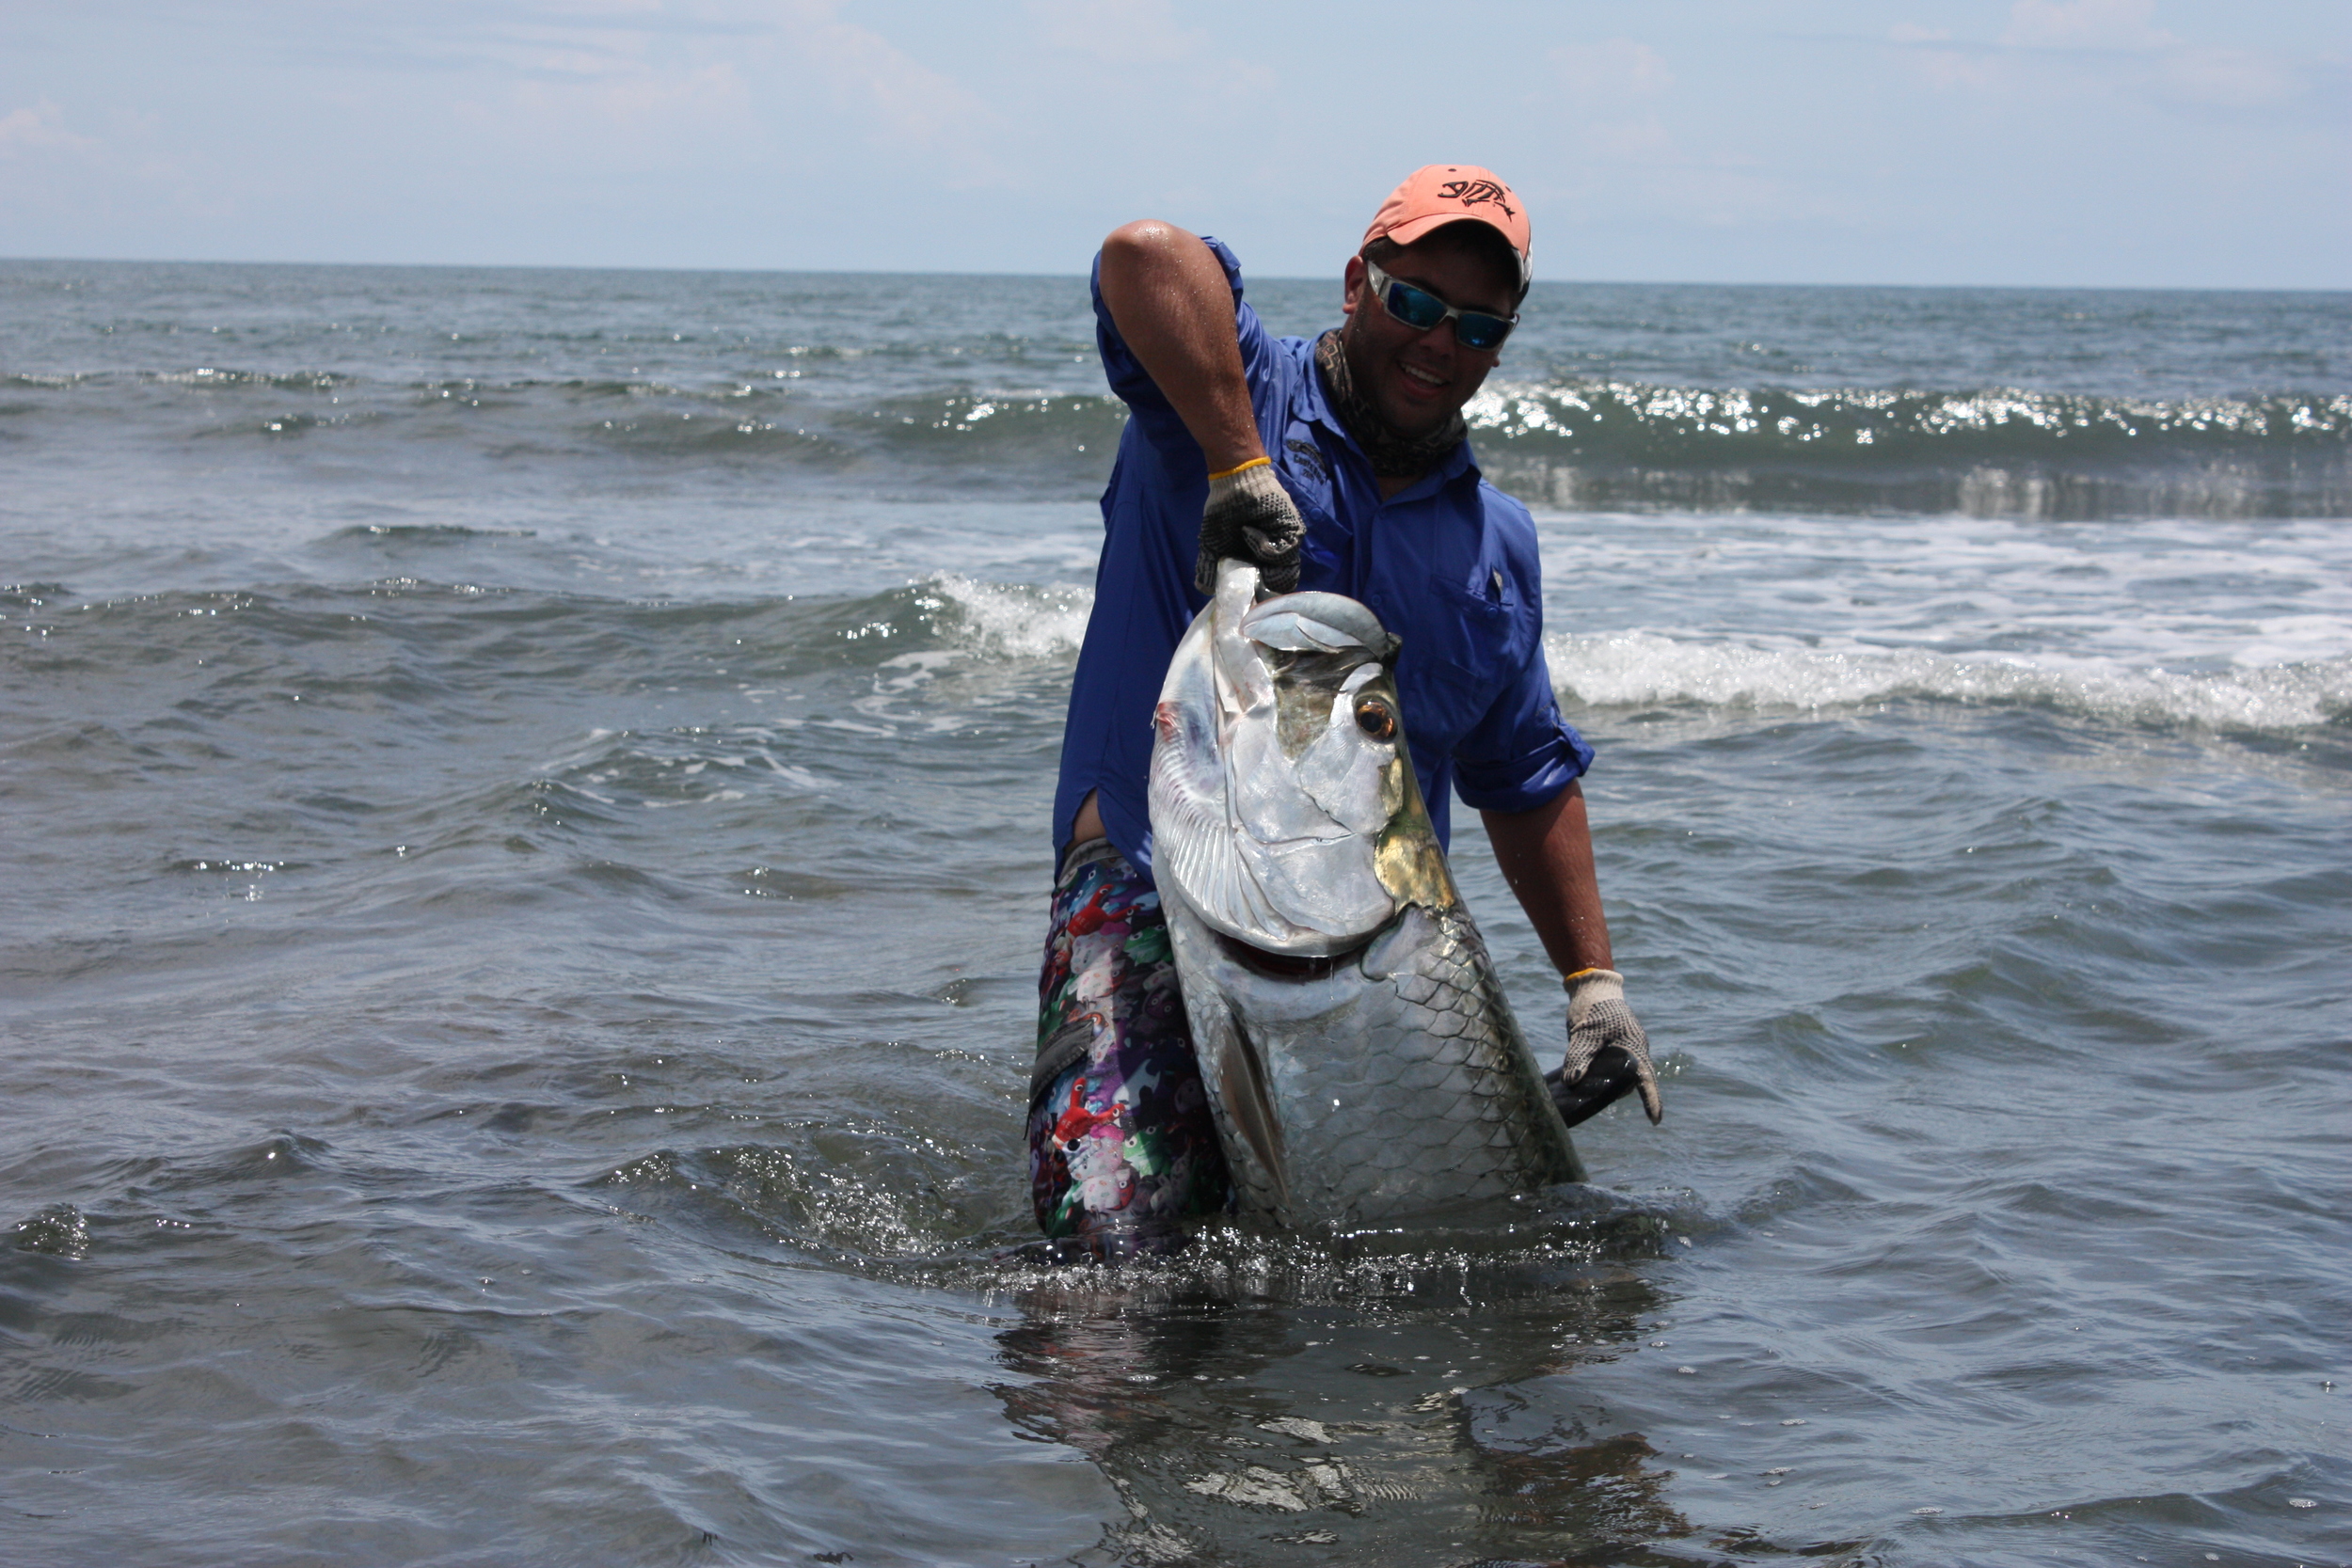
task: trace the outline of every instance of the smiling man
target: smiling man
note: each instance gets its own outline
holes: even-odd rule
[[[1634,1089],[1655,1122],[1661,1107],[1645,1040],[1613,966],[1579,781],[1594,753],[1559,714],[1541,645],[1541,587],[1535,535],[1526,509],[1484,482],[1468,443],[1462,409],[1498,363],[1530,282],[1530,225],[1518,196],[1487,169],[1435,165],[1413,173],[1380,207],[1343,275],[1343,325],[1314,341],[1271,337],[1245,299],[1238,261],[1225,245],[1162,222],[1132,222],[1109,234],[1095,265],[1094,302],[1104,371],[1132,413],[1103,504],[1106,530],[1092,615],[1073,683],[1055,811],[1058,875],[1041,984],[1039,1048],[1028,1118],[1033,1201],[1044,1231],[1112,1252],[1147,1244],[1227,1202],[1227,1176],[1190,1042],[1153,883],[1146,793],[1154,706],[1171,654],[1227,555],[1254,562],[1270,588],[1334,591],[1364,602],[1403,642],[1396,673],[1420,785],[1441,840],[1454,792],[1481,813],[1506,877],[1569,992],[1568,1047],[1554,1092],[1571,1126]]]

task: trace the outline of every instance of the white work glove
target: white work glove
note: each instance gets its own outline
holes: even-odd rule
[[[1652,1124],[1661,1121],[1662,1110],[1655,1071],[1648,1054],[1645,1033],[1624,1000],[1623,976],[1613,970],[1589,969],[1566,977],[1564,983],[1569,996],[1567,1049],[1561,1068],[1545,1076],[1565,1122],[1572,1127],[1600,1111],[1630,1090],[1637,1090]]]
[[[1195,575],[1196,589],[1206,595],[1215,594],[1217,561],[1230,558],[1256,565],[1267,594],[1287,594],[1296,590],[1299,571],[1298,553],[1305,524],[1269,459],[1262,457],[1210,478]]]

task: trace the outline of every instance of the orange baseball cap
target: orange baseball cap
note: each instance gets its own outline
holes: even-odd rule
[[[1384,237],[1406,246],[1445,224],[1469,219],[1485,222],[1502,234],[1518,259],[1522,292],[1531,277],[1531,230],[1522,203],[1514,191],[1489,170],[1475,166],[1432,165],[1414,171],[1388,196],[1363,237],[1364,245]]]

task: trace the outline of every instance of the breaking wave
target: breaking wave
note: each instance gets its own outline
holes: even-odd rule
[[[1692,386],[1626,379],[1507,381],[1486,389],[1466,411],[1488,477],[1534,506],[1565,511],[1695,511],[2001,516],[2035,520],[2352,516],[2352,393],[2294,392],[2146,399],[1999,388],[1970,389]],[[0,436],[18,416],[106,424],[129,411],[158,436],[359,448],[457,437],[492,455],[526,451],[639,464],[722,463],[803,486],[1080,498],[1100,492],[1127,414],[1120,401],[1066,366],[1049,385],[937,384],[854,389],[804,378],[798,364],[757,376],[396,380],[322,369],[266,372],[231,367],[0,378]]]
[[[1018,659],[1074,657],[1083,641],[1093,600],[1092,591],[1081,588],[1042,588],[988,583],[955,574],[940,573],[918,585],[914,595],[917,609],[931,616],[943,640],[977,654]]]
[[[2153,401],[2001,388],[1963,391],[1863,388],[1707,388],[1597,381],[1488,388],[1467,409],[1474,438],[1496,483],[1531,501],[1565,510],[1779,511],[1961,515],[2053,519],[2177,516],[2211,519],[2352,515],[2352,395],[2292,394]]]
[[[2043,707],[2128,724],[2278,734],[2352,721],[2352,658],[2338,657],[2279,665],[2177,671],[2043,657],[1959,657],[1916,650],[1843,651],[1689,641],[1636,631],[1604,636],[1552,635],[1546,640],[1555,689],[1569,709],[1688,705],[1724,711],[1822,710],[1918,699],[1975,705]]]
[[[2278,735],[2352,721],[2352,656],[2175,671],[2115,659],[1947,655],[1913,648],[1826,650],[1764,641],[1713,641],[1633,630],[1600,635],[1548,634],[1545,644],[1556,692],[1569,711],[1678,706],[1725,713],[1854,709],[1898,701],[2052,709],[2113,723]],[[939,573],[908,591],[908,608],[930,624],[934,637],[968,659],[1017,662],[1073,657],[1084,636],[1093,599],[1089,589],[1009,586]]]

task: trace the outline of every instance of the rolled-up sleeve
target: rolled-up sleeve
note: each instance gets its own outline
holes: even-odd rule
[[[1560,714],[1539,637],[1511,681],[1479,722],[1462,737],[1454,753],[1456,793],[1472,809],[1507,813],[1530,810],[1553,799],[1592,766],[1595,751]]]

